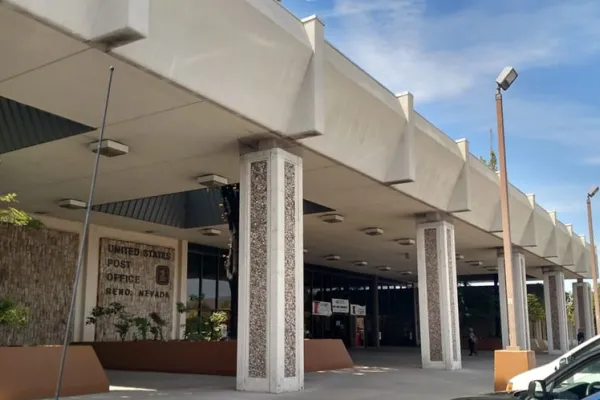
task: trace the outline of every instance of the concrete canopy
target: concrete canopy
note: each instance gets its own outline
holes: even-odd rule
[[[6,0],[0,3],[0,35],[11,40],[0,41],[0,96],[83,126],[97,127],[100,123],[109,64],[116,69],[105,137],[129,145],[129,155],[102,160],[94,204],[98,205],[199,189],[194,178],[204,174],[217,174],[238,182],[240,148],[255,146],[257,138],[282,140],[288,150],[304,158],[304,198],[346,216],[343,224],[323,224],[319,214],[305,215],[305,261],[338,268],[351,269],[404,280],[416,280],[416,248],[396,244],[396,238],[415,238],[415,215],[436,210],[453,214],[456,224],[456,252],[465,256],[458,264],[459,275],[491,273],[496,265],[496,249],[502,245],[498,177],[469,152],[468,141],[450,139],[415,110],[411,93],[393,94],[324,40],[324,28],[316,17],[300,21],[275,1],[243,0],[235,2],[182,0],[123,0],[117,3],[98,0]],[[1,190],[17,192],[26,211],[49,213],[52,217],[81,220],[84,212],[59,209],[55,201],[64,198],[86,199],[94,156],[86,147],[98,137],[94,130],[3,153],[0,174]],[[567,279],[589,275],[589,253],[586,241],[536,202],[535,197],[510,187],[510,202],[513,241],[525,250],[530,275],[541,278],[541,266],[564,265]],[[209,245],[226,246],[227,236],[205,237],[196,229],[184,229],[95,211],[94,223],[176,237]],[[361,231],[369,227],[383,228],[382,236],[367,236]],[[323,258],[330,254],[340,255],[341,261],[329,262]],[[356,268],[353,261],[366,260],[370,266]],[[481,261],[483,266],[473,267],[467,261]],[[390,266],[392,271],[381,272],[379,266]]]

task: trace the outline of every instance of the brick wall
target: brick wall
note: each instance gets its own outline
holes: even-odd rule
[[[71,288],[75,273],[79,238],[78,234],[48,229],[34,229],[0,225],[0,297],[9,296],[16,302],[30,308],[31,320],[27,328],[15,332],[0,328],[0,345],[37,344],[61,344],[63,338],[71,295]]]

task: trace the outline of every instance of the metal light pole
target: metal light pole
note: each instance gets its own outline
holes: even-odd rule
[[[600,334],[600,304],[598,290],[598,271],[596,250],[594,240],[594,235],[591,200],[600,189],[597,185],[592,187],[587,194],[587,211],[589,232],[590,242],[591,268],[593,284],[593,294],[594,306],[595,322],[596,334]]]
[[[512,245],[510,223],[508,183],[506,159],[503,109],[502,90],[506,91],[516,79],[518,75],[515,69],[511,67],[506,67],[500,74],[496,80],[497,85],[496,90],[496,107],[498,131],[498,145],[500,173],[500,195],[503,238],[505,285],[509,339],[507,349],[512,350],[520,350],[517,342],[516,321],[516,313],[514,301],[514,285],[512,263]]]

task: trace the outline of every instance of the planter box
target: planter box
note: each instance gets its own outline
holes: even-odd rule
[[[124,342],[97,342],[89,343],[94,349],[104,369],[157,372],[232,376],[236,376],[237,354],[237,341],[198,342],[188,341],[128,341]],[[353,368],[353,363],[346,349],[341,340],[305,340],[305,372],[310,372],[348,368]]]
[[[97,342],[89,343],[94,349],[104,369],[195,374],[236,376],[236,342],[232,341],[199,342],[189,341],[136,341],[114,342]]]
[[[310,340],[305,340],[304,348],[305,360],[304,358],[305,368],[305,372],[312,372],[334,370],[353,368],[354,364],[342,340],[336,339],[312,339]]]
[[[30,400],[54,397],[58,375],[61,356],[62,346],[38,346],[34,347],[0,347],[0,400]],[[73,396],[109,392],[109,382],[99,361],[91,346],[75,346],[68,348],[63,377],[61,396]]]

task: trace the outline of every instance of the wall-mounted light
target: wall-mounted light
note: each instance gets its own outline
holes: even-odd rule
[[[100,150],[99,148],[100,155],[110,158],[128,154],[129,150],[129,146],[109,139],[105,139],[100,142]],[[89,148],[92,152],[96,153],[98,150],[98,142],[94,142],[89,144]]]
[[[324,222],[333,224],[334,223],[340,223],[344,221],[344,217],[342,215],[336,214],[329,214],[321,217],[321,220]]]
[[[370,236],[378,236],[383,234],[384,233],[383,229],[376,227],[371,227],[363,230],[363,233]]]
[[[212,228],[206,228],[200,230],[200,233],[205,236],[210,236],[212,237],[221,235],[221,233],[222,233],[220,229]]]
[[[396,243],[403,246],[410,246],[415,244],[415,240],[410,238],[401,238],[396,240]]]
[[[79,200],[73,199],[62,199],[57,202],[57,205],[62,208],[71,210],[75,210],[86,209],[87,207],[87,203]]]
[[[222,176],[214,174],[207,174],[209,175],[204,175],[196,178],[197,183],[202,186],[206,188],[218,188],[226,185],[229,183],[228,179]]]

